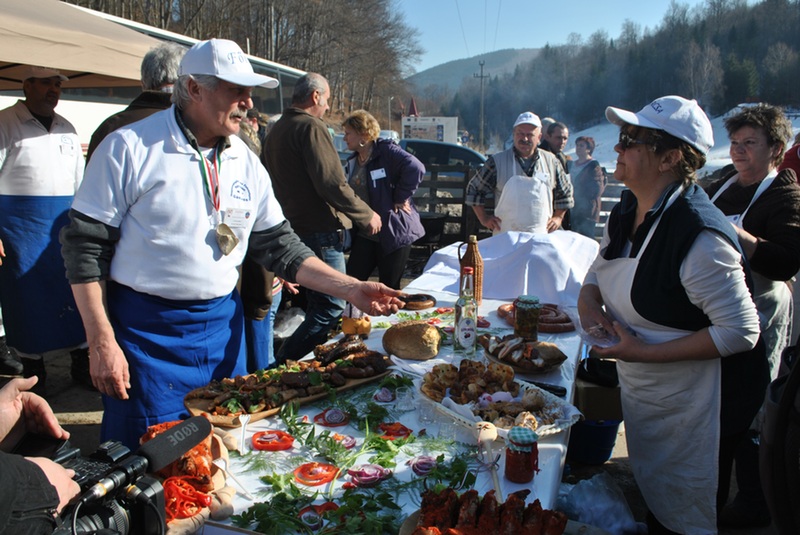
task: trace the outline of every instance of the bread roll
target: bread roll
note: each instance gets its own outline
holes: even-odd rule
[[[437,328],[422,320],[415,320],[397,324],[391,327],[385,332],[382,340],[384,349],[387,353],[403,359],[414,360],[429,360],[438,354],[441,342],[441,336]]]

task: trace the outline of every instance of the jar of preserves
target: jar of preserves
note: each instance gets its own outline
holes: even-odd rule
[[[542,307],[538,297],[529,295],[523,295],[514,301],[514,332],[515,336],[534,341],[538,339],[538,322]]]
[[[506,441],[507,445],[505,456],[505,478],[514,483],[524,484],[532,481],[536,472],[538,472],[538,436],[534,431],[526,427],[516,426],[509,430]]]

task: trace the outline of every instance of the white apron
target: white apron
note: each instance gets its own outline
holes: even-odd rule
[[[783,349],[789,344],[789,340],[793,311],[792,295],[788,285],[783,281],[774,281],[752,271],[754,291],[754,300],[759,316],[762,337],[766,345],[769,362],[771,380],[776,379]],[[747,212],[764,191],[769,188],[778,173],[773,169],[760,184],[747,207],[742,213],[726,216],[730,223],[740,228]],[[738,179],[738,172],[728,180],[715,194],[711,200],[713,202]]]
[[[497,232],[516,231],[538,233],[547,233],[547,223],[553,213],[553,202],[549,174],[540,172],[534,172],[533,176],[517,175],[512,176],[505,184],[495,207],[494,214],[501,219],[501,229]]]
[[[716,534],[716,497],[718,482],[718,452],[720,436],[721,359],[670,363],[636,363],[617,361],[629,457],[637,483],[651,512],[667,529],[689,535]],[[633,307],[630,296],[632,283],[640,259],[661,220],[659,215],[636,258],[620,258],[602,263],[596,269],[598,283],[606,308],[615,318],[634,332],[639,339],[649,344],[662,343],[689,335],[689,331],[678,330],[653,323],[640,316]],[[666,203],[665,212],[684,189],[679,187]]]

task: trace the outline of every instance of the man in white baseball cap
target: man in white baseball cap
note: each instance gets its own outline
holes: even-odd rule
[[[50,351],[74,348],[86,340],[69,285],[65,283],[59,245],[52,232],[66,223],[66,215],[83,174],[84,162],[80,141],[73,125],[55,111],[60,99],[62,82],[68,80],[57,69],[29,65],[23,69],[22,88],[25,98],[0,112],[0,252],[5,248],[5,258],[0,254],[0,303],[2,307],[8,345],[22,358],[22,366],[4,350],[0,356],[0,373],[14,375],[23,372],[27,376],[37,375],[39,379],[36,389],[42,394],[45,390],[45,368],[42,355]]]
[[[258,158],[236,134],[252,105],[252,86],[276,87],[275,79],[255,74],[241,49],[233,42],[216,39],[195,44],[184,56],[173,92],[173,106],[109,134],[99,145],[88,166],[86,177],[70,212],[71,224],[61,232],[62,253],[91,348],[90,370],[93,383],[103,395],[102,440],[117,439],[133,450],[149,425],[186,417],[183,399],[188,392],[215,380],[247,373],[242,303],[235,289],[239,276],[238,269],[246,255],[283,278],[346,300],[373,315],[397,312],[399,292],[377,283],[358,281],[328,267],[303,245],[286,220],[272,190],[270,178]]]
[[[272,89],[278,87],[278,81],[271,77],[254,73],[251,65],[245,54],[235,42],[222,39],[211,39],[196,44],[186,53],[180,65],[180,75],[209,75],[237,85],[251,87],[259,86]]]
[[[548,233],[558,229],[567,210],[573,207],[572,185],[564,168],[552,153],[538,148],[542,132],[542,122],[536,114],[527,110],[519,115],[513,125],[513,146],[505,151],[490,156],[486,163],[470,181],[467,187],[465,204],[471,206],[482,225],[496,233],[507,231],[518,231],[540,233]],[[486,199],[493,195],[495,202],[494,215],[488,215],[484,207]]]

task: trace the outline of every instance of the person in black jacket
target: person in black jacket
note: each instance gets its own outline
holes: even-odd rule
[[[64,468],[53,461],[42,457],[28,457],[9,453],[26,432],[49,435],[59,439],[68,439],[69,433],[60,426],[51,408],[43,398],[29,391],[38,381],[37,376],[24,379],[18,378],[12,380],[0,389],[0,535],[11,534],[50,534],[56,528],[55,517],[80,491],[79,485],[73,480],[74,470]]]

